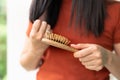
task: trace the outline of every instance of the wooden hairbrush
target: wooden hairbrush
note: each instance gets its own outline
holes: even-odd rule
[[[72,52],[74,52],[78,51],[78,50],[69,46],[70,41],[66,38],[63,36],[56,34],[55,34],[51,32],[46,32],[45,36],[42,40],[43,43],[56,47],[62,49]]]

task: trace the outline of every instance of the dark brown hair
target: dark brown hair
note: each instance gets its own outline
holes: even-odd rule
[[[72,5],[71,16],[71,20],[69,21],[72,21],[73,17],[75,17],[76,23],[76,24],[80,24],[80,25],[84,24],[85,25],[85,29],[89,32],[89,31],[93,32],[95,36],[101,36],[99,35],[103,32],[104,28],[104,21],[106,17],[106,0],[72,0]],[[47,11],[46,21],[53,27],[51,28],[54,28],[57,21],[60,9],[62,2],[62,0],[33,0],[30,8],[30,14],[29,18],[31,19],[29,20],[33,22],[37,19],[46,11]],[[80,27],[79,25],[78,27]]]

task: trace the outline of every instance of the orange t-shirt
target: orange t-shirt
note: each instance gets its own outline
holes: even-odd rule
[[[45,60],[43,64],[40,68],[37,74],[37,80],[109,80],[109,71],[105,68],[99,71],[98,72],[86,69],[81,63],[78,59],[74,58],[72,53],[67,51],[50,46],[47,50],[46,53]],[[91,43],[98,44],[112,51],[113,49],[113,44],[115,43],[119,43],[120,41],[120,35],[119,37],[120,31],[120,3],[116,2],[112,3],[107,6],[108,16],[106,20],[105,21],[105,29],[102,35],[101,36],[96,38],[91,32],[88,37],[86,34],[85,36],[84,31],[80,30],[80,32],[76,31],[74,27],[75,25],[70,26],[72,27],[68,27],[69,22],[71,13],[71,0],[63,0],[63,2],[59,16],[58,21],[54,29],[53,28],[53,32],[64,36],[71,40],[71,43]],[[29,35],[32,25],[32,23],[29,23],[28,29],[27,31],[27,35]]]

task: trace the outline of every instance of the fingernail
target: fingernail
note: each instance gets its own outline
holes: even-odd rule
[[[75,53],[74,52],[74,57],[77,58],[77,54]]]
[[[70,46],[75,46],[75,44],[70,44]]]

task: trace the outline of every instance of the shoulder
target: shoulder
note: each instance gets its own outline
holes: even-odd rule
[[[107,7],[109,8],[113,8],[116,9],[114,8],[120,9],[120,1],[110,1],[107,3]]]
[[[107,4],[107,9],[108,15],[115,18],[115,19],[119,18],[120,14],[120,1],[109,1]]]
[[[108,24],[107,27],[108,25],[111,26],[111,30],[115,30],[115,29],[119,23],[120,21],[120,1],[111,1],[107,3],[107,13],[106,24]]]

